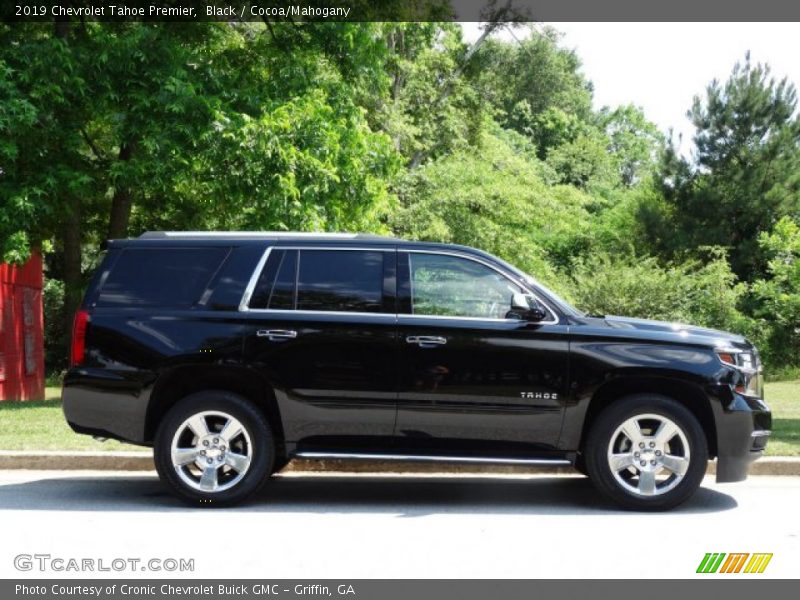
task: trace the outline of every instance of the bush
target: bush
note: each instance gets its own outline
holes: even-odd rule
[[[800,259],[800,226],[788,217],[784,217],[776,225],[771,233],[762,233],[759,239],[759,244],[769,258],[767,268],[770,278],[757,280],[753,285],[753,296],[756,303],[755,315],[764,321],[768,338],[766,354],[769,360],[777,366],[800,366]]]
[[[609,314],[688,323],[746,334],[753,330],[750,320],[736,308],[747,290],[745,284],[737,283],[735,275],[731,271],[723,251],[719,249],[710,249],[708,262],[690,261],[679,265],[661,266],[654,257],[617,259],[605,254],[584,262],[573,272],[571,296],[579,308],[591,314]]]

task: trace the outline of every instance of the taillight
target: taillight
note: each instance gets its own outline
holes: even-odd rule
[[[75,314],[73,325],[71,348],[71,356],[70,365],[74,367],[79,365],[83,362],[85,353],[85,342],[87,325],[89,320],[89,313],[85,310],[78,310]]]

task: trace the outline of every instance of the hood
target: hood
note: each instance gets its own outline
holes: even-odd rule
[[[616,316],[606,316],[602,319],[608,327],[623,330],[633,330],[670,336],[674,335],[676,339],[691,343],[697,343],[712,346],[721,346],[728,344],[740,347],[744,346],[748,348],[753,347],[743,336],[724,331],[690,325],[681,323],[650,320]]]

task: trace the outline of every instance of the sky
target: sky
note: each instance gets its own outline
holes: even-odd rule
[[[694,96],[702,93],[713,78],[726,79],[737,60],[743,60],[746,52],[750,49],[752,62],[768,62],[776,79],[786,76],[797,86],[800,82],[800,23],[549,23],[564,34],[562,45],[575,49],[583,64],[583,73],[594,85],[594,100],[596,108],[632,103],[643,108],[647,117],[665,132],[671,127],[678,134],[683,134],[682,153],[690,153],[693,128],[686,115]],[[480,35],[479,23],[464,23],[465,38],[471,42]],[[503,31],[499,37],[511,41],[515,38]],[[524,36],[524,30],[514,30],[517,37]]]

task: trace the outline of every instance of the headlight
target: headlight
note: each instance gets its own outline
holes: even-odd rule
[[[763,398],[763,382],[761,373],[762,369],[756,353],[748,351],[742,351],[735,349],[717,349],[716,353],[720,361],[725,364],[736,368],[739,373],[738,379],[734,385],[735,391],[740,394],[753,397]]]
[[[717,350],[717,355],[723,363],[742,369],[751,370],[756,370],[757,364],[754,354],[749,352],[734,350]]]

